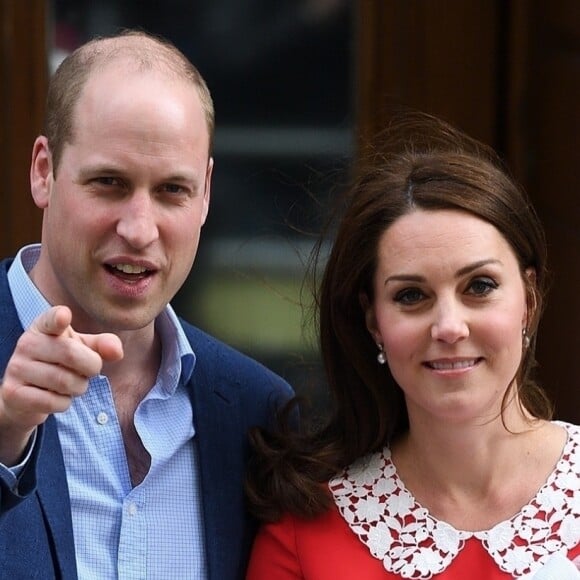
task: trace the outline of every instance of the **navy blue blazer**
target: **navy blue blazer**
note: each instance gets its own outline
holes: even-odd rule
[[[230,580],[243,578],[249,552],[257,524],[246,512],[243,489],[245,466],[249,452],[246,432],[254,425],[271,426],[277,408],[293,395],[292,389],[279,377],[261,365],[185,322],[181,322],[198,360],[188,387],[191,394],[195,425],[205,530],[205,543],[209,580]],[[19,480],[18,489],[12,490],[0,477],[0,579],[54,579],[72,580],[77,578],[69,496],[63,459],[55,421],[52,415],[39,430],[41,440],[31,461]],[[0,377],[23,330],[20,324],[7,283],[7,271],[10,261],[0,261]]]

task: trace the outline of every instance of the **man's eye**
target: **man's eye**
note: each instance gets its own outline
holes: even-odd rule
[[[172,194],[178,194],[183,193],[186,191],[184,187],[180,185],[171,183],[168,183],[163,185],[162,190],[167,193]]]
[[[416,288],[406,288],[396,293],[394,299],[395,301],[404,305],[410,305],[415,304],[421,301],[424,297],[424,293],[420,289]]]
[[[117,186],[121,185],[121,183],[119,179],[115,177],[99,177],[94,179],[94,181],[99,184],[105,186]]]
[[[468,293],[478,296],[484,296],[488,294],[494,290],[498,288],[498,284],[492,279],[487,277],[473,279],[468,288]]]

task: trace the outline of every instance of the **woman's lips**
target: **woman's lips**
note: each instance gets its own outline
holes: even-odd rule
[[[447,371],[467,369],[473,367],[482,360],[479,356],[472,358],[450,359],[431,360],[424,363],[426,366],[434,370]]]

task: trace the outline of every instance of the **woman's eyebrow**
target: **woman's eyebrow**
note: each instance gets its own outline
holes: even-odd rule
[[[465,266],[461,268],[455,273],[455,277],[459,278],[489,264],[501,264],[501,260],[491,259],[484,259]],[[417,274],[397,274],[390,276],[385,280],[384,285],[390,282],[397,281],[422,283],[427,280],[424,276]]]
[[[501,260],[489,258],[491,259],[486,259],[478,261],[461,268],[456,272],[455,277],[460,277],[470,273],[477,269],[490,264],[501,264]]]

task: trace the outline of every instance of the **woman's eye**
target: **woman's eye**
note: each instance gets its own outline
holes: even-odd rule
[[[498,284],[494,280],[490,278],[485,277],[475,279],[471,282],[468,288],[468,293],[478,296],[484,296],[488,294],[492,291],[498,288]]]
[[[425,295],[420,289],[416,288],[406,288],[396,293],[394,298],[395,302],[405,305],[411,305],[416,304],[422,300]]]

